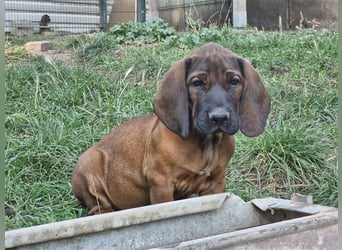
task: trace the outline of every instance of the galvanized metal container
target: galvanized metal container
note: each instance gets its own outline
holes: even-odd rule
[[[300,249],[337,249],[337,227],[338,213],[336,208],[272,198],[260,199],[245,202],[238,197],[230,193],[219,194],[148,206],[88,217],[9,231],[5,233],[5,248],[26,249],[167,249],[247,249]]]

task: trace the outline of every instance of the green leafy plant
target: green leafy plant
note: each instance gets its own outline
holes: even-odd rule
[[[118,24],[110,28],[106,35],[113,37],[115,42],[119,44],[135,44],[139,45],[144,44],[149,44],[153,43],[160,42],[171,36],[175,36],[175,30],[167,25],[162,19],[155,19],[149,22],[143,22],[139,23],[135,22],[131,22]]]

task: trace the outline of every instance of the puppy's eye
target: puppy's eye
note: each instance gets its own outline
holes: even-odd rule
[[[240,84],[241,82],[240,78],[238,77],[234,77],[231,81],[231,85],[235,86]]]
[[[203,87],[205,87],[205,83],[203,81],[199,80],[194,80],[194,82],[193,80],[191,84],[195,87],[205,88]]]

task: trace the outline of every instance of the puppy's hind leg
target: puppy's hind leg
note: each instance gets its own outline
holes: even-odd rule
[[[75,195],[79,201],[89,209],[88,215],[98,214],[120,210],[114,203],[107,189],[104,179],[104,174],[102,170],[104,163],[104,156],[101,151],[90,149],[80,157],[79,161],[72,175],[72,188]]]
[[[85,199],[85,204],[89,209],[88,215],[100,214],[114,211],[112,207],[112,204],[110,200],[110,197],[107,197],[106,187],[102,185],[104,184],[98,178],[93,175],[89,175],[86,177],[87,181],[88,192],[83,196],[87,196],[87,199]]]
[[[99,182],[95,176],[90,174],[86,176],[78,176],[78,185],[73,185],[73,191],[75,195],[82,205],[86,206],[89,210],[88,215],[101,214],[99,213],[111,212],[114,210],[111,203],[107,198],[106,192],[104,191],[102,186]]]
[[[106,213],[109,212],[115,211],[112,206],[111,202],[107,199],[106,195],[101,191],[95,188],[88,191],[92,194],[96,201],[96,205],[95,206],[93,201],[92,204],[92,208],[89,206],[87,207],[91,208],[88,213],[89,215]]]

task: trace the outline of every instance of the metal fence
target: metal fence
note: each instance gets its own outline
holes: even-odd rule
[[[5,33],[15,35],[27,35],[50,32],[59,34],[68,33],[97,32],[96,31],[106,30],[113,3],[113,0],[5,0]]]

